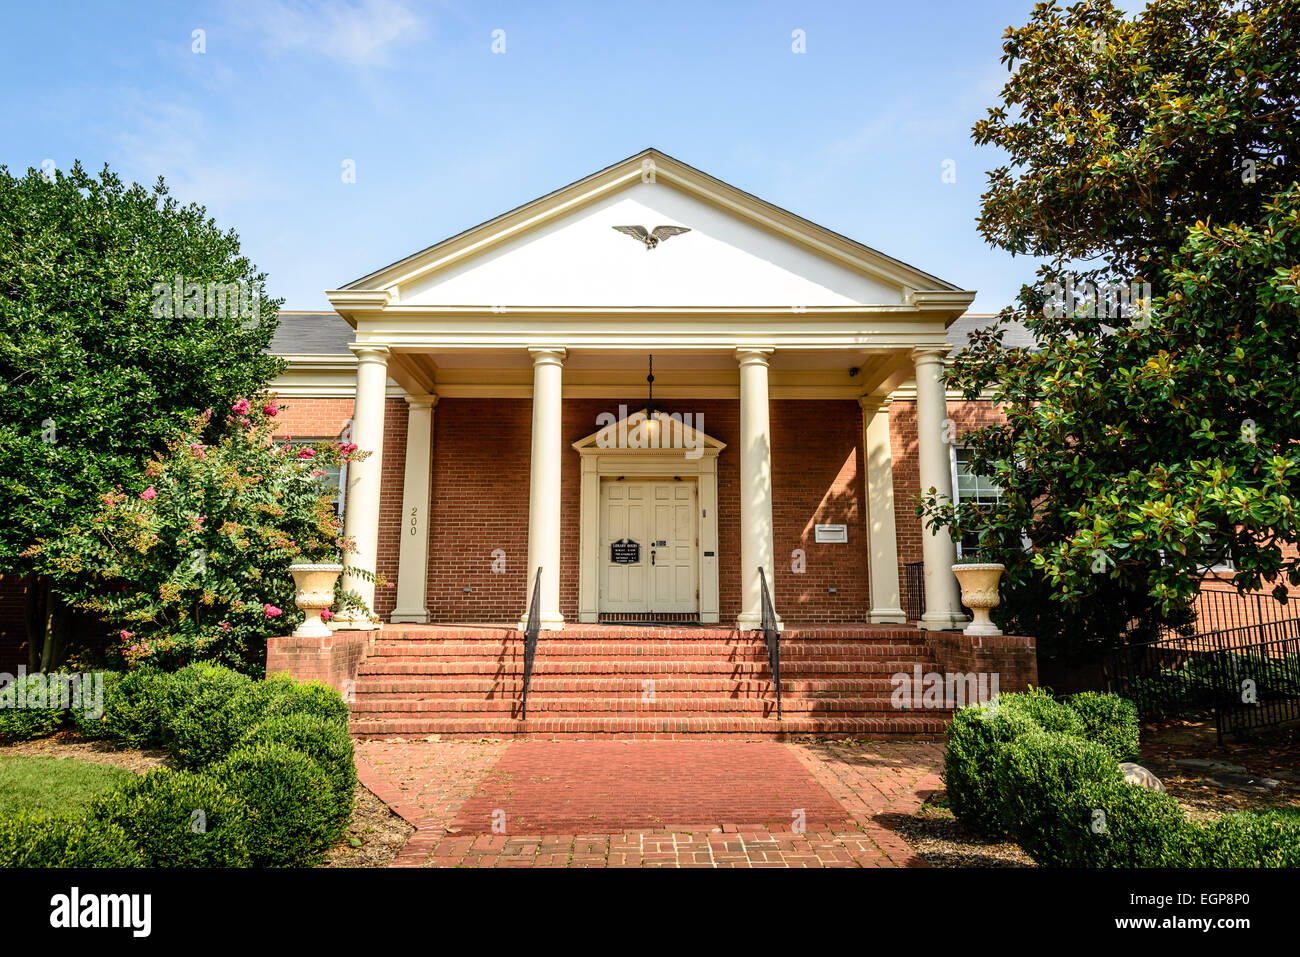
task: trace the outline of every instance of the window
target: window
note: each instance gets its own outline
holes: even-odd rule
[[[346,504],[345,487],[347,463],[339,465],[318,465],[314,467],[326,473],[320,479],[321,483],[326,487],[327,491],[333,491],[336,497],[337,513],[342,520]],[[336,440],[329,438],[305,438],[293,437],[290,443],[295,446],[305,446],[312,445],[322,442],[331,442]]]
[[[957,503],[968,502],[975,502],[982,505],[994,505],[1000,500],[1001,490],[990,476],[976,472],[973,467],[974,455],[972,449],[953,446],[952,451],[952,459],[954,498]],[[961,557],[964,549],[974,550],[978,547],[977,536],[967,532],[957,544],[958,557]]]

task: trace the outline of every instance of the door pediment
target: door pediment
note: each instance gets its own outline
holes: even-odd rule
[[[584,457],[632,454],[654,456],[675,456],[697,461],[703,458],[714,459],[727,445],[703,431],[703,413],[658,412],[652,423],[645,407],[619,418],[612,413],[602,413],[598,420],[602,427],[571,445]]]

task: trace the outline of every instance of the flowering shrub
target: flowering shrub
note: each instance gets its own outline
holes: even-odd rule
[[[353,444],[294,445],[273,439],[274,419],[279,410],[273,399],[255,402],[240,398],[220,423],[213,423],[211,410],[195,418],[145,469],[145,487],[132,493],[119,488],[101,495],[101,505],[87,525],[58,540],[41,543],[32,550],[39,560],[80,583],[68,596],[75,605],[93,612],[109,624],[117,654],[130,666],[147,663],[169,671],[194,661],[214,661],[254,675],[264,673],[267,637],[290,633],[303,619],[295,604],[290,565],[299,562],[339,562],[352,545],[341,536],[335,489],[323,481],[327,468],[365,457]],[[356,596],[339,591],[335,610],[365,610]]]

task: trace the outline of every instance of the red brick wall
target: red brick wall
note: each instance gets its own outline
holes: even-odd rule
[[[276,435],[318,439],[338,437],[353,415],[354,404],[352,398],[304,398],[289,397],[278,400],[282,408],[278,415]]]
[[[526,591],[531,399],[441,399],[434,409],[432,503],[428,572],[428,600],[431,617],[436,621],[495,622],[519,620]],[[492,573],[493,550],[505,551],[504,573]]]
[[[440,621],[512,621],[518,618],[525,604],[531,402],[526,399],[444,399],[435,407],[433,487],[428,593],[431,616]],[[772,406],[776,552],[775,601],[784,616],[806,621],[862,620],[869,602],[868,563],[864,533],[861,416],[856,402],[773,401]],[[721,616],[725,620],[740,613],[739,582],[734,562],[739,553],[739,403],[733,400],[689,400],[670,404],[666,410],[703,414],[705,431],[728,445],[718,460]],[[568,445],[598,429],[597,414],[617,411],[620,402],[635,410],[638,398],[618,400],[569,399],[564,402],[561,502],[561,612],[569,619],[577,615],[580,490],[580,457]],[[380,570],[395,581],[406,415],[395,416],[390,399],[380,555]],[[813,524],[837,522],[849,524],[848,545],[814,545]],[[791,554],[794,548],[806,549],[807,572],[799,576],[791,571]],[[493,550],[505,551],[505,573],[492,573]],[[391,600],[376,602],[382,614],[392,610]],[[403,424],[400,440],[393,434],[399,416]]]

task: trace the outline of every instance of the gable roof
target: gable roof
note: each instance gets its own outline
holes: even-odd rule
[[[961,288],[906,263],[810,221],[711,176],[651,147],[590,175],[370,273],[344,285],[341,290],[369,290],[389,288],[441,271],[501,244],[518,238],[650,176],[653,183],[661,181],[863,274],[912,290],[956,292]]]

